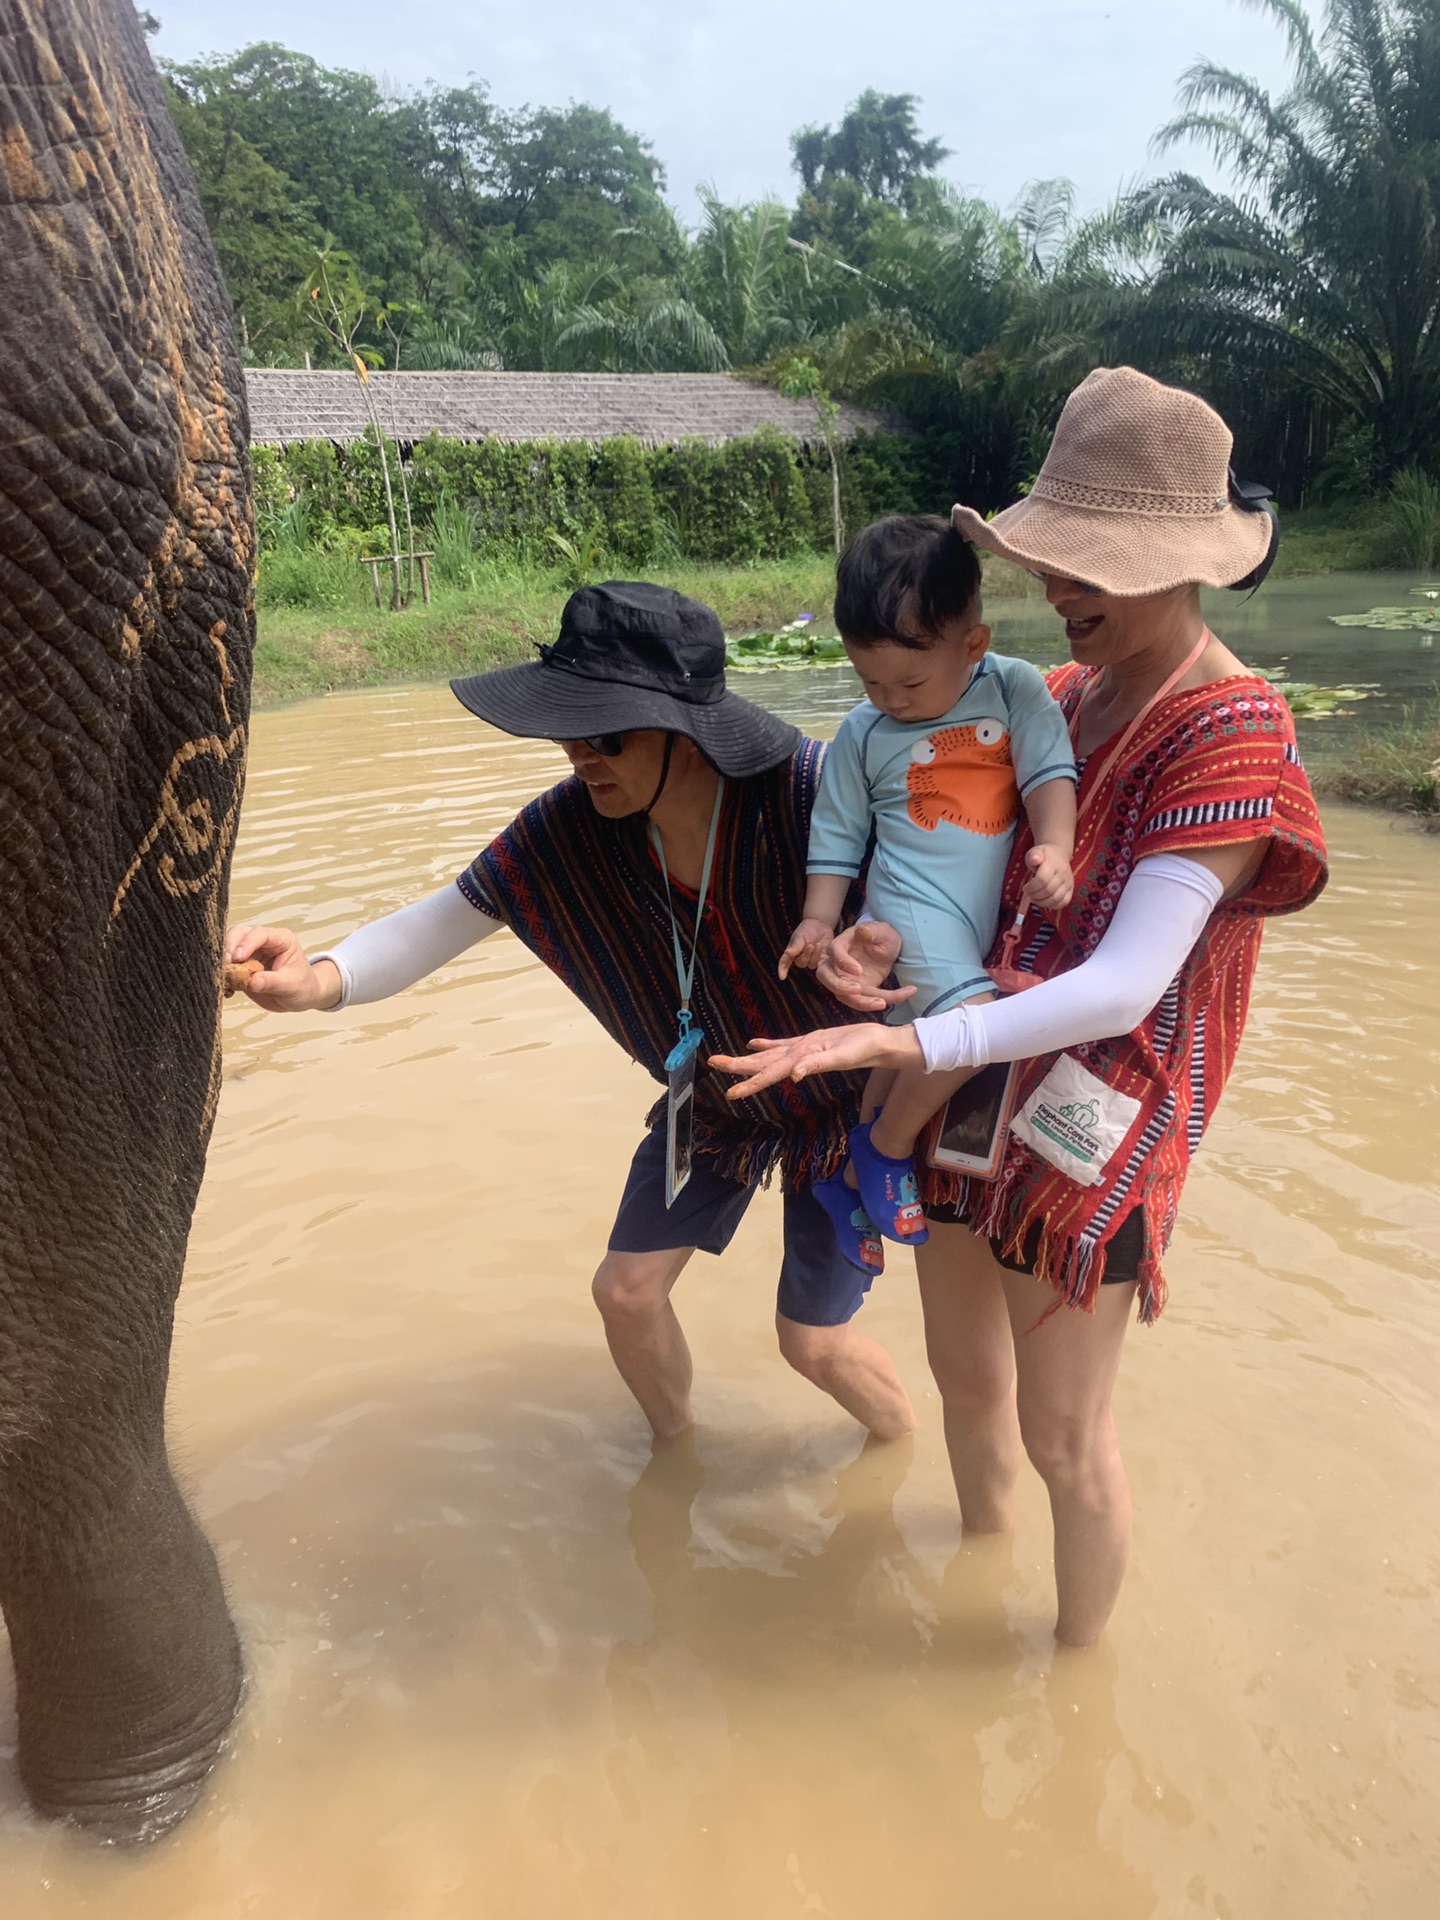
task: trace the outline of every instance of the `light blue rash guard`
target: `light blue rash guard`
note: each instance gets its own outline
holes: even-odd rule
[[[858,876],[874,829],[875,847],[867,878],[867,904],[872,914],[896,927],[904,943],[896,971],[902,983],[917,985],[917,995],[899,1011],[905,1019],[933,1012],[991,988],[983,961],[996,933],[1002,881],[1023,801],[1033,790],[1056,778],[1077,778],[1066,721],[1036,668],[1021,659],[986,653],[954,707],[938,718],[911,723],[894,720],[866,701],[847,715],[828,751],[810,825],[806,872]]]

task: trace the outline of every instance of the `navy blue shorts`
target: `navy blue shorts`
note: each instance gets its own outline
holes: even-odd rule
[[[645,1253],[692,1248],[715,1256],[724,1252],[757,1189],[718,1175],[697,1152],[690,1179],[670,1209],[665,1208],[665,1128],[649,1131],[635,1153],[609,1241],[610,1252]],[[777,1293],[777,1311],[787,1319],[807,1326],[826,1327],[849,1323],[863,1303],[873,1278],[842,1258],[831,1221],[809,1189],[798,1192],[786,1190],[783,1199],[783,1259]]]

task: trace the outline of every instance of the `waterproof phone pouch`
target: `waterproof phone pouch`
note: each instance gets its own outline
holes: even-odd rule
[[[693,1101],[697,1059],[704,1035],[698,1028],[685,1032],[665,1061],[668,1080],[666,1174],[665,1204],[668,1210],[688,1182],[691,1174],[693,1155]]]
[[[1044,1160],[1081,1186],[1096,1186],[1141,1111],[1141,1102],[1110,1087],[1069,1054],[1062,1054],[1011,1123],[1011,1130]]]
[[[955,1093],[933,1121],[928,1138],[927,1160],[930,1167],[984,1180],[995,1179],[1003,1162],[1019,1084],[1019,1062],[996,1062],[978,1071]]]

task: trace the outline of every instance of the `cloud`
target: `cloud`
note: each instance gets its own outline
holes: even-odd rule
[[[1030,179],[1066,174],[1076,182],[1083,207],[1104,204],[1119,185],[1149,169],[1148,140],[1172,110],[1179,74],[1201,54],[1254,75],[1272,88],[1284,82],[1284,43],[1278,29],[1252,13],[1204,0],[962,0],[947,6],[890,7],[857,0],[692,0],[682,10],[671,0],[548,0],[544,8],[462,4],[462,0],[372,0],[248,0],[242,16],[219,0],[149,0],[163,22],[155,50],[176,60],[236,49],[238,17],[246,40],[274,39],[332,65],[364,68],[403,86],[484,78],[498,103],[548,105],[576,99],[607,107],[650,142],[667,169],[671,197],[690,218],[697,184],[712,180],[727,200],[794,194],[787,138],[802,123],[832,122],[864,87],[920,95],[920,125],[954,151],[944,170],[962,186],[1007,205]]]

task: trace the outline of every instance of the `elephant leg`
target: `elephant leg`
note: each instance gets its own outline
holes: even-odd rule
[[[95,1395],[94,1368],[68,1362],[46,1397],[59,1414],[33,1421],[12,1400],[0,1432],[0,1602],[10,1639],[16,1684],[19,1774],[38,1811],[80,1825],[101,1840],[135,1843],[156,1839],[186,1816],[220,1753],[242,1691],[242,1664],[215,1557],[175,1483],[163,1443],[163,1347],[160,1368],[132,1368],[120,1392]]]
[[[242,1683],[240,1656],[213,1553],[189,1512],[165,1465],[128,1500],[123,1534],[56,1561],[65,1544],[48,1515],[13,1512],[6,1519],[18,1528],[46,1532],[47,1565],[25,1564],[25,1578],[0,1577],[15,1672],[21,1778],[38,1812],[79,1824],[101,1839],[134,1843],[156,1839],[188,1813],[219,1754],[238,1704]]]

